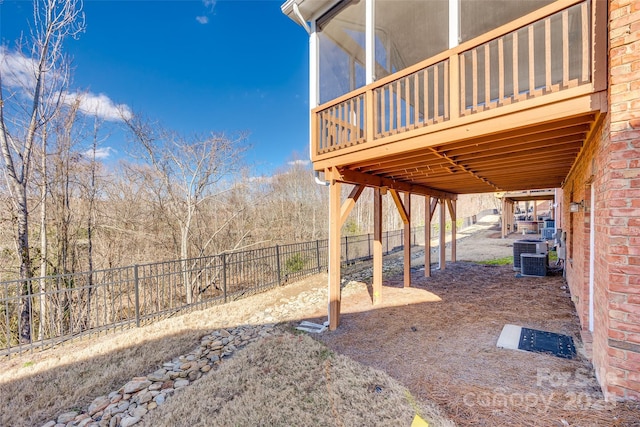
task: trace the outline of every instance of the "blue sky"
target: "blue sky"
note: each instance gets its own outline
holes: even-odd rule
[[[66,51],[73,59],[74,74],[72,90],[87,90],[96,95],[103,95],[114,104],[121,104],[150,118],[159,120],[166,127],[186,134],[212,131],[232,134],[247,131],[251,148],[246,157],[249,163],[255,165],[254,174],[269,174],[289,161],[295,153],[304,159],[308,158],[308,37],[305,30],[280,12],[281,0],[156,1],[107,1],[85,0],[86,31],[76,40],[67,40]],[[27,32],[32,10],[32,1],[0,1],[0,35],[3,45],[11,48],[21,31]],[[104,144],[115,148],[115,157],[124,153],[122,137],[116,134]]]

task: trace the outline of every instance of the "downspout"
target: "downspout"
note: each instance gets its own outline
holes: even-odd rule
[[[319,175],[319,171],[314,171],[314,177],[315,181],[318,185],[329,186],[330,183],[328,181],[324,181],[320,179]]]
[[[294,2],[293,5],[293,11],[300,23],[310,36],[311,30],[309,26],[299,10],[298,4]]]
[[[298,4],[294,2],[293,5],[293,11],[296,17],[300,23],[310,36],[312,36],[312,31],[311,29],[302,15],[299,9]],[[320,179],[319,175],[319,171],[314,171],[314,176],[315,182],[319,185],[328,186],[329,182],[324,181]],[[315,48],[315,44],[310,43],[310,55],[316,55]],[[309,158],[311,158],[311,143],[309,146]],[[310,61],[314,63],[316,61]],[[312,81],[310,84],[314,84]]]

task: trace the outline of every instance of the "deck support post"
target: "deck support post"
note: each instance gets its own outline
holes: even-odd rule
[[[425,221],[424,240],[425,244],[424,249],[424,273],[425,277],[431,277],[431,267],[430,269],[431,261],[431,220],[432,216],[431,203],[431,196],[425,196]]]
[[[383,250],[382,241],[382,194],[380,188],[374,188],[374,231],[373,254],[373,305],[381,303],[382,283]]]
[[[507,236],[511,232],[515,232],[516,224],[514,219],[515,209],[515,204],[513,201],[509,200],[507,205],[508,207],[508,215],[509,215],[507,219]]]
[[[404,204],[400,197],[397,190],[391,189],[390,192],[404,225],[403,232],[404,274],[404,287],[409,287],[411,284],[410,272],[411,254],[411,250],[410,245],[411,241],[410,220],[410,192],[404,192]]]
[[[404,249],[404,287],[411,287],[411,194],[408,192],[404,192],[404,205],[406,212],[407,221],[404,222]]]
[[[515,231],[514,223],[515,224],[514,218],[515,204],[509,200],[507,200],[506,203],[506,209],[507,213],[506,222],[506,228],[505,237],[508,237],[509,233]]]
[[[439,243],[439,266],[440,270],[445,270],[446,266],[446,237],[445,233],[446,225],[446,220],[445,199],[441,198],[443,199],[439,199],[440,208],[439,217],[439,232],[440,236]]]
[[[457,228],[456,205],[456,200],[447,199],[447,203],[452,224],[451,231],[451,261],[455,263],[457,259],[456,252],[456,236]]]
[[[512,224],[514,216],[514,201],[508,198],[504,197],[502,200],[502,239],[506,238],[513,230],[513,224]]]
[[[501,211],[502,215],[501,220],[501,237],[504,239],[506,236],[506,225],[507,211],[507,207],[506,198],[503,197],[501,200]]]
[[[330,219],[329,236],[329,262],[328,307],[329,329],[334,330],[339,326],[340,318],[340,313],[341,291],[340,285],[341,271],[340,259],[341,253],[340,230],[341,212],[341,183],[331,177],[330,184],[330,210],[329,215]]]

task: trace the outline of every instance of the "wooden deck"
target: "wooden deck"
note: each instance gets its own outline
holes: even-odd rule
[[[440,269],[445,269],[445,214],[451,218],[451,261],[456,261],[456,200],[459,193],[504,192],[561,187],[586,143],[605,116],[607,103],[607,2],[592,0],[559,0],[528,15],[452,49],[341,97],[312,110],[312,160],[315,171],[323,171],[330,184],[329,277],[329,328],[334,331],[340,323],[340,229],[366,186],[374,187],[373,300],[378,304],[382,299],[381,195],[390,193],[403,221],[406,234],[411,229],[411,194],[425,195],[424,224],[429,224],[439,204]],[[411,246],[404,245],[404,286],[411,286]],[[341,199],[342,182],[356,185],[344,204]],[[425,266],[431,265],[431,251],[425,251]],[[430,227],[425,227],[425,241],[431,241]],[[430,268],[424,268],[425,277],[430,275]]]
[[[436,196],[471,193],[560,187],[594,128],[606,110],[606,3],[597,1],[562,0],[459,46],[312,110],[312,160],[316,171],[332,170],[341,181],[389,188]]]

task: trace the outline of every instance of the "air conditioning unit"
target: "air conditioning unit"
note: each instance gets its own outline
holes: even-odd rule
[[[548,258],[547,254],[529,253],[521,253],[521,274],[524,276],[538,277],[542,277],[546,276],[547,272],[547,268]]]
[[[555,229],[551,227],[550,228],[546,228],[546,227],[541,229],[541,237],[545,240],[553,240],[554,232],[555,234]]]
[[[545,219],[544,222],[544,227],[547,228],[554,228],[555,226],[555,220]]]
[[[548,252],[548,247],[546,241],[537,240],[529,239],[520,240],[514,241],[513,247],[514,267],[514,271],[521,271],[521,254],[525,253],[540,254],[545,254],[545,257]]]

